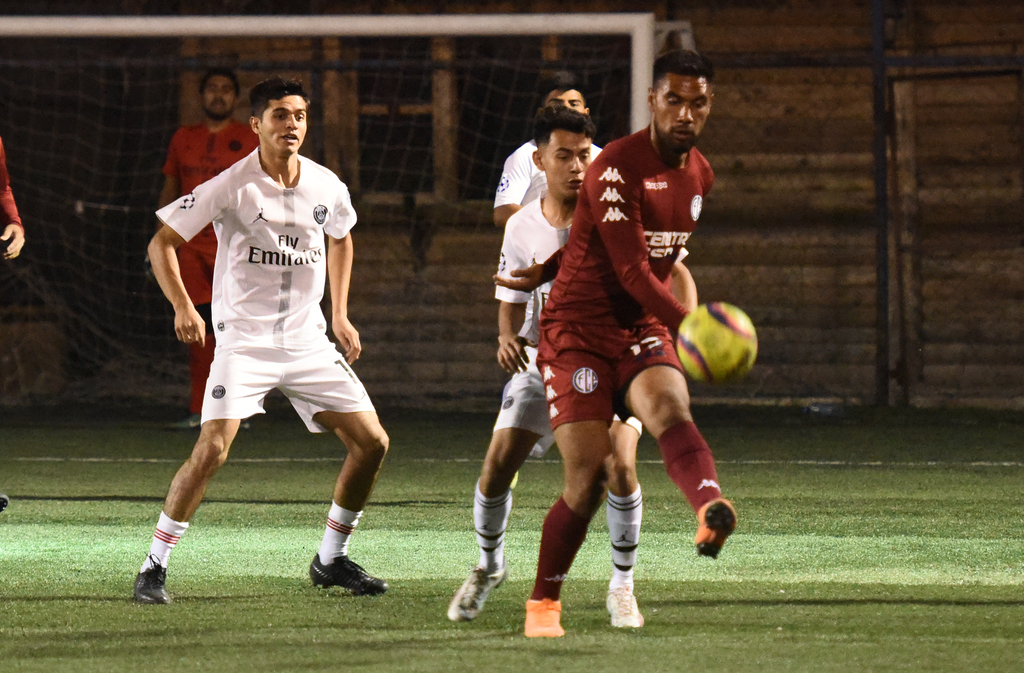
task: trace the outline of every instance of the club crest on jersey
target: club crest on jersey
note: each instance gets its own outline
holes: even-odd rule
[[[503,193],[510,187],[510,181],[507,175],[502,175],[497,190],[498,193]]]
[[[608,202],[625,202],[624,198],[619,194],[616,188],[612,187],[607,187],[605,191],[600,198],[599,201]]]
[[[598,383],[598,378],[596,372],[588,367],[582,367],[575,372],[573,376],[573,387],[579,392],[583,394],[588,394],[597,389]]]
[[[690,206],[690,211],[691,217],[693,221],[697,221],[701,213],[702,209],[702,195],[695,195],[692,200]]]
[[[503,410],[506,410],[512,407],[514,403],[514,397],[510,396],[505,398],[502,407]]]
[[[225,387],[221,385],[216,385],[212,390],[211,394],[214,399],[221,399],[225,396],[226,392]]]
[[[612,182],[617,182],[624,185],[625,183],[617,169],[609,166],[599,178],[599,181]]]
[[[328,211],[327,207],[323,205],[317,205],[313,211],[313,217],[315,221],[318,225],[323,225],[325,222],[327,217]]]
[[[618,207],[610,207],[606,212],[603,218],[602,222],[608,222],[610,221],[615,222],[627,219],[627,218],[621,211]]]

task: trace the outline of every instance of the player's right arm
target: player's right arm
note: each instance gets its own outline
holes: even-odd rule
[[[184,287],[175,250],[186,240],[169,226],[163,224],[151,241],[147,249],[154,276],[165,296],[171,304],[175,312],[174,327],[177,338],[184,343],[205,343],[206,326],[204,321],[195,308]]]

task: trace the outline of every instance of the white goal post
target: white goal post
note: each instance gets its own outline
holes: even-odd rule
[[[374,35],[390,37],[548,35],[553,34],[606,35],[629,35],[631,43],[631,83],[630,128],[635,132],[648,124],[647,92],[651,84],[655,45],[655,23],[653,13],[562,13],[555,14],[410,15],[368,16],[363,15],[281,16],[160,16],[144,17],[122,16],[52,16],[46,17],[0,16],[0,38],[60,37],[64,38],[103,37],[330,37],[347,37]]]

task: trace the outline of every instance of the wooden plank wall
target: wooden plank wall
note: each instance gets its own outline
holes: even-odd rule
[[[873,402],[875,343],[875,274],[871,72],[864,67],[757,67],[757,53],[811,56],[865,54],[870,48],[870,3],[865,0],[795,0],[701,3],[664,1],[651,3],[599,2],[588,11],[652,9],[660,19],[689,19],[700,49],[719,63],[714,110],[701,144],[718,176],[697,234],[692,238],[690,262],[703,299],[729,300],[748,310],[760,330],[761,359],[749,378],[737,387],[696,389],[696,398],[775,402],[829,398],[857,402]],[[900,391],[912,404],[979,404],[1024,408],[1024,230],[1022,226],[1022,82],[1017,72],[997,76],[907,80],[892,121],[898,132],[892,158],[894,224],[899,227],[897,344]],[[368,200],[362,206],[352,303],[367,351],[357,366],[372,394],[387,402],[419,406],[491,409],[505,378],[494,361],[496,311],[490,281],[501,235],[489,226],[486,204],[458,221],[420,208],[407,215],[431,231],[424,266],[389,210]],[[890,28],[897,53],[1018,54],[1024,49],[1024,6],[979,0],[966,9],[961,1],[905,0]],[[460,3],[458,11],[578,11],[578,3]],[[396,11],[373,3],[323,4],[337,12]],[[452,11],[446,2],[418,2],[420,11]]]

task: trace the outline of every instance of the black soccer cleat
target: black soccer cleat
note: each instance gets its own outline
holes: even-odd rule
[[[4,511],[4,509],[8,506],[9,502],[9,497],[4,494],[0,494],[0,512]]]
[[[346,556],[335,557],[332,563],[326,565],[322,564],[317,553],[310,566],[309,574],[314,586],[325,588],[335,586],[343,588],[355,596],[370,595],[379,595],[385,593],[388,588],[387,582],[381,579],[370,576],[365,570]]]
[[[154,565],[149,569],[138,574],[134,586],[134,601],[141,604],[171,604],[171,598],[165,589],[166,575],[167,569],[159,565]]]

